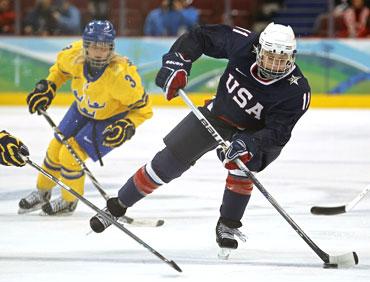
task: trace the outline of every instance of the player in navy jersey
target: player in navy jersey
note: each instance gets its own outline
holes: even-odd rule
[[[192,64],[203,54],[211,57],[228,59],[228,63],[219,83],[215,98],[199,109],[223,138],[232,142],[226,150],[217,149],[218,156],[229,171],[226,181],[219,219],[216,226],[216,241],[221,248],[235,249],[239,245],[235,237],[244,238],[239,229],[242,225],[241,220],[251,195],[253,183],[237,166],[233,161],[237,158],[241,159],[252,172],[260,172],[277,158],[283,148],[290,139],[292,130],[296,123],[308,108],[310,101],[310,86],[295,62],[296,50],[296,41],[292,27],[271,23],[259,34],[237,27],[233,28],[225,25],[211,25],[199,26],[178,38],[168,53],[163,56],[162,67],[156,76],[156,84],[162,87],[168,100],[178,96],[177,91],[185,87]],[[164,139],[165,148],[156,154],[153,159],[137,171],[118,192],[118,196],[107,201],[107,209],[113,217],[123,216],[127,209],[162,185],[180,176],[207,152],[216,148],[217,143],[193,113],[189,113]],[[94,216],[89,222],[95,232],[101,232],[110,224],[98,216]]]

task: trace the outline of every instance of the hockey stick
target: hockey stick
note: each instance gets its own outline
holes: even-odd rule
[[[311,213],[317,215],[334,215],[348,212],[354,208],[366,195],[370,190],[370,184],[365,187],[361,193],[356,196],[356,197],[346,204],[345,205],[328,207],[320,206],[313,206],[311,209]]]
[[[39,109],[38,112],[43,115],[46,120],[52,128],[54,132],[61,141],[72,155],[77,162],[82,168],[92,182],[94,186],[104,198],[105,200],[109,200],[109,195],[106,193],[101,185],[88,168],[85,163],[78,155],[69,143],[63,134],[56,125],[46,111]],[[127,216],[123,216],[122,219],[123,221],[133,225],[144,226],[160,226],[164,224],[164,220],[138,220]]]
[[[263,195],[283,217],[299,235],[320,258],[324,263],[324,267],[328,268],[349,267],[358,264],[358,257],[356,253],[352,252],[337,256],[333,256],[328,254],[319,248],[305,233],[294,221],[280,205],[276,201],[272,196],[263,186],[249,169],[245,165],[240,159],[236,159],[235,161],[238,166],[253,182]],[[222,148],[227,148],[228,146],[226,142],[222,137],[209,122],[198,109],[194,105],[184,91],[180,89],[178,92],[184,101],[191,109],[194,114]]]
[[[35,163],[31,161],[27,156],[21,156],[28,164],[36,169],[46,177],[73,195],[86,205],[88,206],[105,219],[125,233],[130,237],[140,244],[156,256],[161,260],[179,272],[182,272],[181,268],[172,260],[171,261],[166,258],[138,237],[115,220],[110,217],[96,206],[84,197],[80,195],[74,190],[62,182],[58,179],[47,172],[41,167]]]

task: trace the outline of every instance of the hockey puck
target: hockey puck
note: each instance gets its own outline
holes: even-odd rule
[[[323,268],[328,269],[336,269],[338,268],[338,264],[332,263],[324,263]]]
[[[358,253],[354,252],[353,253],[355,264],[356,266],[359,262],[359,259],[357,254]]]
[[[158,219],[156,226],[162,226],[164,224],[164,220],[160,219],[159,221]]]

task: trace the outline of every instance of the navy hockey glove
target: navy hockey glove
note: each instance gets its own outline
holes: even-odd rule
[[[36,85],[34,90],[27,96],[27,103],[31,114],[35,113],[38,109],[47,110],[55,96],[56,86],[53,82],[44,79],[39,81]]]
[[[178,90],[182,89],[186,86],[188,77],[190,74],[192,64],[191,60],[186,60],[181,53],[174,52],[176,53],[169,53],[165,54],[162,58],[162,66],[157,74],[155,82],[157,86],[161,87],[165,93],[165,97],[169,100],[173,99],[174,97],[178,96]]]
[[[225,150],[222,148],[217,148],[217,154],[218,158],[222,161],[224,166],[229,170],[239,169],[238,165],[233,161],[238,158],[245,164],[251,160],[254,154],[254,147],[251,142],[249,137],[244,134],[235,134],[230,145]]]
[[[26,146],[18,139],[7,132],[5,131],[1,131],[0,134],[0,163],[7,166],[23,166],[27,163],[19,156],[18,152],[22,153],[22,155],[28,156],[29,152]]]
[[[103,139],[104,137],[103,145],[109,147],[113,148],[117,147],[121,145],[126,141],[130,139],[135,133],[135,125],[128,119],[121,119],[116,121],[112,124],[106,127],[104,131],[103,132]]]

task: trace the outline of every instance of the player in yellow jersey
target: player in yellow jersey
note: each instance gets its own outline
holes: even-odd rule
[[[57,91],[67,80],[71,80],[71,89],[75,100],[58,126],[60,130],[81,159],[85,160],[90,157],[94,161],[99,160],[113,149],[121,145],[133,136],[137,127],[146,120],[152,117],[152,108],[136,68],[127,58],[121,56],[114,52],[115,29],[109,21],[92,21],[85,27],[82,37],[82,41],[77,41],[60,52],[54,65],[50,68],[48,77],[38,82],[34,90],[28,95],[27,100],[29,110],[32,114],[41,109],[46,110],[51,103]],[[84,190],[84,184],[85,176],[84,172],[64,145],[55,136],[50,143],[43,164],[43,168],[82,195]],[[73,212],[77,204],[77,199],[67,191],[62,190],[61,197],[49,202],[51,195],[51,190],[56,184],[39,173],[36,186],[37,190],[19,201],[19,213],[25,213],[42,208],[43,214],[50,215]]]

